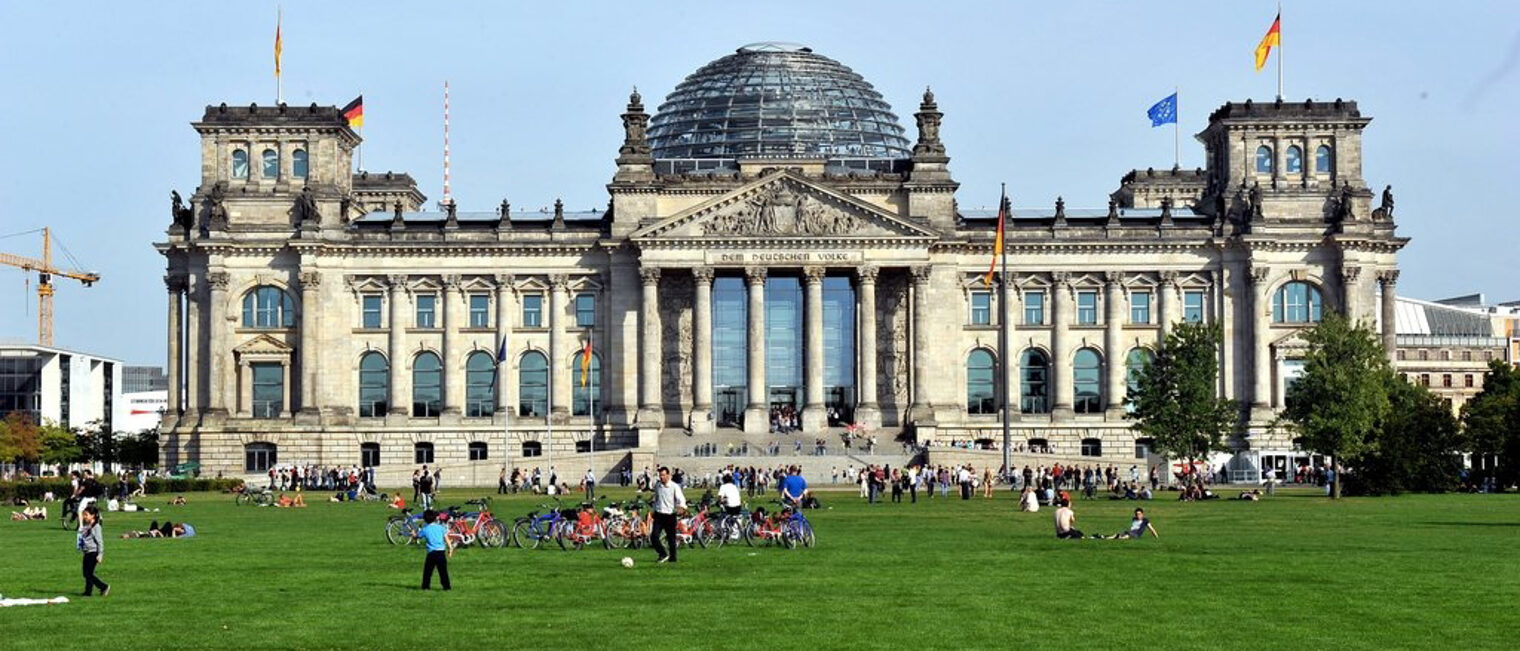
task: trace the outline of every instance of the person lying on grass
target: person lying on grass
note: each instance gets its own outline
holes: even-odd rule
[[[13,521],[46,520],[48,516],[46,507],[28,507],[19,512],[11,511],[11,518]]]
[[[1143,538],[1144,534],[1148,531],[1155,537],[1159,539],[1159,535],[1145,514],[1143,509],[1138,508],[1134,510],[1134,514],[1128,530],[1110,537],[1110,539],[1138,539]],[[1098,538],[1104,538],[1101,534]]]
[[[155,519],[146,531],[130,531],[123,533],[120,537],[124,539],[139,538],[187,538],[196,536],[196,532],[193,526],[183,522],[175,524],[167,520],[160,525]]]
[[[302,493],[296,493],[293,499],[285,494],[281,493],[276,503],[277,508],[304,508],[307,506]]]

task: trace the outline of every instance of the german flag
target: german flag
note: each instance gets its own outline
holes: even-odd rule
[[[356,128],[362,128],[364,118],[363,99],[362,94],[342,108],[342,114],[346,119],[349,126]]]
[[[1280,32],[1280,12],[1259,44],[1255,51],[1255,69],[1259,72],[1265,65],[1273,46],[1281,47]]]
[[[586,387],[589,381],[593,351],[591,338],[589,336],[584,344],[580,361],[581,371],[580,383],[582,387]]]
[[[992,258],[988,270],[983,277],[984,284],[992,286],[996,269],[1004,248],[1005,228],[1005,221],[1008,210],[1008,203],[1005,196],[1000,201]]]

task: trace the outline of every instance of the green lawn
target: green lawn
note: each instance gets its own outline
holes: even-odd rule
[[[234,506],[229,495],[192,494],[186,507],[167,507],[161,495],[147,501],[162,513],[106,515],[107,553],[99,574],[114,587],[110,597],[82,599],[74,535],[51,523],[0,522],[0,593],[8,597],[71,596],[70,605],[0,609],[0,648],[280,647],[371,648],[459,647],[470,643],[517,648],[876,648],[905,645],[929,648],[1178,648],[1514,648],[1520,614],[1520,499],[1515,496],[1413,496],[1333,502],[1306,493],[1286,494],[1258,503],[1223,501],[1188,505],[1167,500],[1146,504],[1162,539],[1054,541],[1049,510],[1021,515],[1007,492],[990,501],[933,500],[868,507],[848,492],[823,496],[827,509],[810,513],[820,544],[812,550],[734,548],[683,551],[679,565],[655,565],[652,552],[462,549],[451,562],[454,591],[420,592],[421,552],[387,545],[380,532],[387,513],[381,505],[315,502],[305,511]],[[1077,502],[1078,526],[1091,533],[1122,530],[1134,502]],[[202,535],[192,540],[119,540],[118,533],[166,517],[193,522]],[[498,499],[496,512],[512,516],[528,510],[532,498]],[[444,501],[458,503],[480,493],[450,492]],[[617,564],[626,552],[639,562],[631,571]]]

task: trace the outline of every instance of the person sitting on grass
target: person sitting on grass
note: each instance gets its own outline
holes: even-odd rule
[[[389,503],[388,508],[399,510],[404,510],[406,507],[406,503],[402,495],[398,492],[394,497],[394,499]]]
[[[1025,512],[1037,512],[1039,509],[1039,501],[1033,488],[1026,484],[1022,490],[1020,501],[1020,511]]]
[[[185,497],[182,495],[178,495],[168,503],[172,506],[178,506],[187,504]]]
[[[1074,528],[1075,515],[1070,506],[1069,497],[1057,499],[1057,509],[1054,516],[1056,539],[1081,539],[1086,536],[1079,530]]]
[[[25,507],[21,512],[11,511],[11,519],[15,521],[46,520],[48,516],[46,507]]]
[[[1155,537],[1159,539],[1159,535],[1145,514],[1144,510],[1140,508],[1136,508],[1129,529],[1112,537],[1112,539],[1138,539],[1143,538],[1144,534],[1148,531]]]

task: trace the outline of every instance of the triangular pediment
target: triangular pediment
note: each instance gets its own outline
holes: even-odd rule
[[[1306,330],[1301,328],[1288,333],[1271,342],[1272,347],[1279,350],[1306,350],[1309,345],[1302,335]]]
[[[272,356],[287,356],[292,353],[293,347],[268,334],[261,334],[235,347],[234,352],[241,356],[267,357]]]
[[[812,241],[825,240],[902,239],[927,240],[935,238],[935,233],[889,213],[878,207],[814,182],[790,171],[778,171],[634,232],[630,237],[636,241],[752,238],[769,242],[793,239]]]

